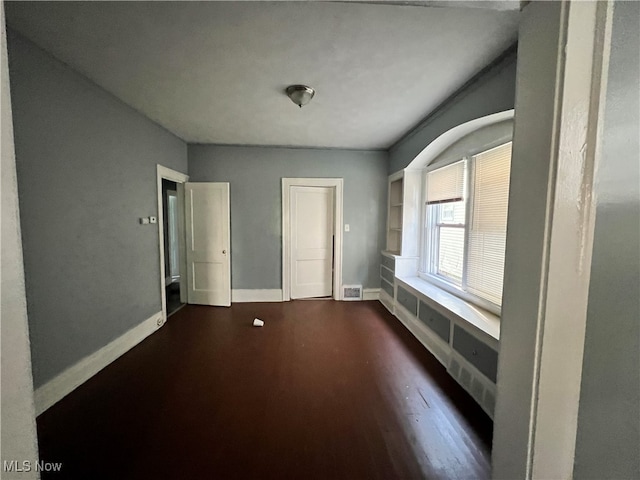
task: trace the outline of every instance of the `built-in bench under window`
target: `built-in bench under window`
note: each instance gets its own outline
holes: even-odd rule
[[[452,316],[461,321],[467,322],[476,329],[494,339],[496,347],[500,336],[500,318],[496,315],[488,311],[482,309],[469,302],[462,299],[418,277],[396,277],[399,282],[415,290],[432,302],[442,307],[450,314],[446,316]]]

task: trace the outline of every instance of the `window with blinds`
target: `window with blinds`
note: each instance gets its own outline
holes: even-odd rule
[[[502,298],[511,152],[511,142],[469,158],[427,173],[425,185],[426,190],[425,255],[424,267],[425,273],[437,277],[454,286],[466,295],[500,307]]]
[[[454,202],[463,200],[464,193],[465,173],[466,162],[460,161],[433,171],[427,175],[427,204],[434,204]]]
[[[432,250],[432,271],[458,285],[462,284],[464,264],[464,250],[466,206],[464,199],[466,187],[466,161],[461,161],[430,172],[426,178],[428,216],[433,217],[431,226],[433,239]]]
[[[474,157],[474,185],[472,218],[469,230],[469,240],[466,283],[468,291],[501,306],[508,205],[511,143],[480,154]]]

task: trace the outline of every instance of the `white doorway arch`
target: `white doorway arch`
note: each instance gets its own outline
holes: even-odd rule
[[[515,110],[511,109],[474,119],[454,127],[443,133],[425,147],[411,162],[405,169],[419,170],[427,166],[449,147],[465,137],[485,127],[514,119]]]

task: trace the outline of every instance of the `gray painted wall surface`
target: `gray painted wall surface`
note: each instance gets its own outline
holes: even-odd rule
[[[597,204],[583,368],[574,471],[574,478],[612,479],[640,478],[640,174],[640,34],[640,2],[615,2],[612,44],[604,121],[602,154],[595,181]]]
[[[186,144],[20,36],[10,31],[9,40],[10,70],[27,296],[33,363],[34,384],[38,387],[81,359],[97,350],[160,310],[159,251],[157,225],[140,225],[137,218],[157,214],[156,163],[184,172],[188,169]]]
[[[390,156],[389,173],[394,173],[404,168],[429,144],[443,133],[458,125],[480,117],[514,108],[515,96],[516,54],[508,56],[433,115],[428,117],[420,126],[396,143],[389,151]]]
[[[350,232],[344,232],[343,257],[343,284],[363,284],[366,289],[380,287],[379,270],[379,255],[384,246],[387,185],[387,153],[382,152],[219,146],[206,145],[189,145],[189,181],[230,182],[231,210],[231,239],[232,289],[280,289],[282,285],[282,199],[281,178],[286,177],[344,177],[344,223],[350,224]]]
[[[36,435],[34,401],[29,344],[22,249],[19,219],[19,212],[11,110],[4,14],[4,4],[0,4],[0,22],[2,26],[1,53],[1,141],[1,216],[2,220],[1,239],[1,305],[0,309],[1,367],[1,452],[1,461],[24,460],[35,462],[38,458]],[[27,473],[3,472],[2,478],[34,479],[39,477],[35,471]]]

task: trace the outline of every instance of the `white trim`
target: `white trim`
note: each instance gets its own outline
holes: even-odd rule
[[[466,122],[451,129],[442,134],[426,146],[412,161],[406,168],[409,169],[421,169],[427,166],[432,162],[451,145],[466,136],[475,131],[488,126],[510,120],[514,119],[514,109],[509,110],[492,114]]]
[[[163,317],[163,312],[158,312],[153,315],[97,351],[91,354],[65,370],[54,378],[35,390],[34,394],[35,400],[36,416],[41,414],[96,374],[139,343],[158,329],[164,324]]]
[[[580,397],[596,202],[593,179],[599,159],[611,33],[612,2],[567,1],[553,5],[531,2],[523,9],[520,32],[516,103],[518,117],[515,122],[512,181],[509,210],[504,299],[492,456],[493,478],[573,478]],[[530,160],[535,160],[539,165],[532,167]]]
[[[335,248],[333,286],[334,300],[342,300],[342,265],[343,243],[343,186],[344,182],[342,178],[282,178],[282,288],[282,301],[290,301],[291,277],[291,260],[290,235],[291,231],[290,216],[290,190],[292,186],[302,186],[334,188],[334,196],[335,214],[334,218]]]
[[[394,298],[389,295],[386,291],[381,289],[379,293],[379,300],[386,309],[393,315],[395,315],[394,310],[395,301]]]
[[[450,320],[466,330],[471,334],[495,350],[499,352],[500,318],[489,311],[480,308],[418,277],[396,277],[396,282],[411,293]]]
[[[562,85],[553,133],[557,139],[555,155],[555,177],[552,181],[546,239],[546,270],[542,279],[544,293],[540,301],[541,322],[536,353],[537,366],[534,375],[534,403],[532,411],[531,464],[531,478],[571,478],[573,473],[580,397],[596,206],[592,177],[599,161],[611,38],[611,24],[613,13],[613,2],[572,2],[563,5],[566,9],[566,41],[562,54],[564,58]]]
[[[188,288],[186,274],[187,276],[186,243],[186,228],[185,205],[185,183],[177,183],[178,203],[178,227],[179,259],[180,263],[179,268],[179,273],[181,281],[179,287],[180,299],[180,303],[184,305],[187,304],[187,296]]]
[[[162,179],[166,179],[181,184],[188,182],[189,176],[158,164],[157,165],[157,211],[159,247],[160,257],[160,283],[161,299],[162,317],[165,322],[167,318],[166,305],[165,274],[164,241],[164,221],[162,191]],[[183,258],[180,258],[180,274],[181,278],[186,278],[186,272],[183,268]],[[180,282],[180,297],[183,298],[184,282]],[[179,228],[179,236],[183,229]],[[180,209],[181,203],[179,199],[178,204]],[[177,198],[180,199],[179,193]],[[180,252],[182,257],[183,252]]]
[[[282,289],[231,289],[231,297],[232,303],[270,302],[282,302]]]
[[[397,180],[402,179],[403,179],[404,175],[404,169],[399,171],[398,171],[388,176],[388,183],[391,183]]]
[[[415,256],[411,257],[405,256],[397,256],[395,259],[395,266],[394,273],[396,277],[401,276],[413,276],[417,275],[418,267],[419,257]]]
[[[188,181],[189,177],[188,175],[158,164],[157,165],[157,173],[163,178],[173,181],[177,183],[184,183]]]
[[[418,272],[416,277],[448,293],[457,297],[464,302],[471,304],[483,310],[490,312],[498,317],[501,317],[501,307],[481,297],[472,294],[465,290],[460,286],[448,281],[448,278],[432,273]]]
[[[375,300],[379,300],[379,296],[381,289],[379,288],[364,288],[362,292],[363,293],[362,298],[363,301]]]

